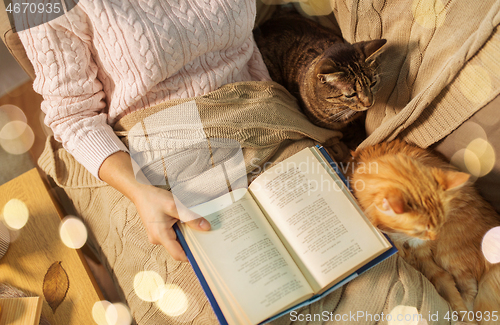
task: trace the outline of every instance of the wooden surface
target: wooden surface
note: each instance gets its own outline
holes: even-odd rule
[[[13,198],[18,199],[25,203],[29,211],[29,218],[27,223],[21,230],[11,233],[12,242],[6,254],[0,261],[0,282],[5,282],[35,296],[43,297],[42,287],[44,277],[49,267],[55,262],[60,261],[69,278],[69,289],[66,297],[54,314],[45,299],[43,299],[42,313],[52,325],[69,325],[75,324],[90,325],[95,323],[92,317],[92,308],[95,302],[103,300],[103,296],[96,283],[81,252],[65,246],[59,236],[59,227],[61,219],[61,213],[55,205],[36,169],[32,170],[1,186],[0,187],[0,213],[8,201]]]
[[[10,298],[0,299],[1,312],[0,317],[0,325],[39,325],[42,305],[42,298],[38,297],[27,297],[25,298]]]

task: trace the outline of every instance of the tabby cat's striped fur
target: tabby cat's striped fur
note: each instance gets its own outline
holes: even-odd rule
[[[281,10],[266,22],[254,33],[256,41],[273,80],[281,84],[297,98],[304,112],[314,124],[333,129],[340,129],[361,115],[363,111],[372,106],[374,99],[373,89],[378,80],[375,70],[375,62],[372,55],[385,44],[386,40],[377,40],[348,44],[341,38],[335,35],[332,31],[292,11]]]

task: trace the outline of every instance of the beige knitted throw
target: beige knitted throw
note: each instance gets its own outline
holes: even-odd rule
[[[124,117],[114,127],[118,135],[123,137],[132,157],[138,164],[153,185],[168,186],[180,201],[189,206],[196,205],[217,197],[228,191],[226,176],[232,188],[243,187],[263,170],[262,166],[270,167],[273,162],[281,160],[295,153],[298,147],[303,147],[315,144],[310,139],[329,147],[336,158],[341,160],[348,153],[339,140],[342,135],[340,132],[321,128],[311,124],[297,108],[295,99],[281,86],[272,82],[243,82],[226,85],[206,95],[194,98],[172,100],[148,109],[135,112]]]
[[[426,147],[440,140],[466,121],[469,117],[500,93],[500,32],[498,28],[500,21],[500,0],[464,1],[434,0],[330,0],[331,4],[344,38],[350,43],[385,37],[388,41],[380,59],[381,87],[378,91],[375,105],[367,111],[366,127],[370,135],[361,146],[370,145],[400,137],[421,147]]]
[[[123,299],[131,309],[133,317],[138,324],[216,324],[217,320],[189,264],[174,261],[163,247],[150,244],[135,207],[132,202],[111,187],[95,178],[79,164],[54,139],[49,139],[39,162],[42,168],[62,190],[61,194],[67,195],[77,214],[83,219],[89,231],[89,244],[110,272]],[[141,129],[147,119],[190,102],[195,102],[204,127],[204,135],[208,138],[230,138],[240,142],[246,162],[257,157],[260,164],[282,160],[305,147],[319,142],[330,144],[334,154],[341,154],[342,150],[338,143],[339,132],[319,128],[311,124],[299,111],[295,101],[281,86],[268,82],[251,82],[227,85],[208,95],[192,99],[165,103],[130,115],[120,121],[115,127],[119,135],[127,137],[138,121]],[[433,286],[419,273],[405,263],[401,258],[394,256],[323,299],[300,310],[301,317],[315,317],[307,324],[320,324],[325,320],[324,315],[329,315],[331,320],[340,319],[346,324],[356,316],[354,324],[377,324],[381,317],[392,312],[393,316],[420,313],[431,324],[446,324],[442,317],[449,309],[447,304],[436,292]],[[140,292],[144,287],[135,277],[143,271],[155,272],[167,285],[165,296],[156,302],[142,301]],[[298,317],[283,316],[272,324],[305,324]],[[128,143],[146,141],[147,137],[131,136],[123,140]],[[180,313],[177,303],[185,298],[187,302],[186,310]],[[436,313],[440,315],[439,322],[432,322],[427,315]],[[253,176],[256,166],[247,169],[249,176]]]

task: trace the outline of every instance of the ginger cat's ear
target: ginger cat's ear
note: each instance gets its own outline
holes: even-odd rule
[[[383,213],[390,216],[395,216],[395,215],[404,213],[405,202],[400,192],[398,191],[392,191],[388,193],[387,193],[385,198],[383,199],[381,207],[377,207],[378,210]]]
[[[471,175],[462,172],[450,171],[446,171],[445,174],[444,182],[443,187],[444,185],[445,190],[450,190],[457,189],[464,185],[469,179]]]
[[[400,214],[404,212],[405,202],[402,195],[400,191],[395,190],[388,193],[386,198],[390,206],[395,213]]]

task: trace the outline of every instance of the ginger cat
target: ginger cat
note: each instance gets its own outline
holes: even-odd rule
[[[486,232],[494,227],[500,226],[500,218],[494,210],[477,192],[469,181],[469,175],[458,171],[436,155],[431,152],[400,141],[395,141],[388,143],[383,143],[353,152],[352,162],[354,166],[352,173],[349,177],[355,195],[371,222],[389,236],[399,250],[399,254],[410,264],[425,275],[434,285],[439,293],[448,301],[456,312],[474,310],[481,324],[500,324],[500,318],[493,322],[492,313],[500,314],[500,264],[493,265],[485,259],[481,250],[482,239]],[[490,322],[486,322],[486,312]],[[463,321],[472,321],[466,317]],[[459,320],[464,313],[459,313]]]

